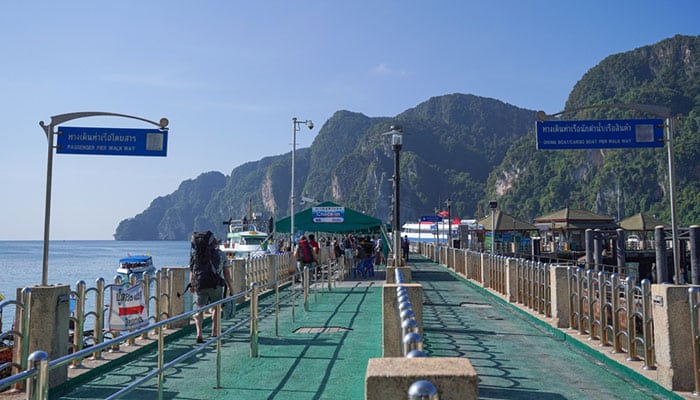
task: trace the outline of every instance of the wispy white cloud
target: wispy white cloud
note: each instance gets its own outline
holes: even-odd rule
[[[370,74],[378,76],[393,76],[406,77],[410,74],[406,69],[396,69],[390,66],[386,63],[381,63],[375,66],[370,69]]]

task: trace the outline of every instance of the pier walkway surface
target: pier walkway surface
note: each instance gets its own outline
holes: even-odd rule
[[[379,270],[374,278],[342,281],[330,291],[324,289],[310,295],[309,310],[305,312],[297,297],[294,322],[291,305],[287,302],[281,307],[277,336],[274,315],[261,311],[259,357],[252,358],[247,324],[222,340],[220,388],[216,388],[216,363],[215,340],[208,344],[208,351],[196,355],[165,373],[163,399],[363,399],[365,375],[368,359],[382,356],[382,287],[385,275]],[[424,345],[428,357],[468,357],[479,375],[479,399],[662,399],[682,397],[610,361],[601,360],[571,338],[440,265],[413,254],[408,264],[412,267],[412,281],[423,285],[424,300],[423,309]],[[104,399],[154,368],[156,355],[143,354],[122,365],[111,367],[107,364],[93,374],[85,374],[60,391],[52,390],[49,397],[67,399]],[[194,332],[188,327],[180,334],[173,334],[165,353],[165,362],[196,347]],[[156,378],[123,397],[131,399],[157,399]],[[281,290],[281,296],[292,296],[292,289]],[[235,320],[224,322],[224,330],[233,324]]]

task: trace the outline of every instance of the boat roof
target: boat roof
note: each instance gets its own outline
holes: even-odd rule
[[[147,255],[136,255],[134,256],[130,256],[122,258],[118,261],[121,263],[141,263],[149,261],[153,260],[152,259],[152,257]]]

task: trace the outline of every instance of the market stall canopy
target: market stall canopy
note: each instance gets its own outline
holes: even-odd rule
[[[671,228],[670,224],[665,223],[651,216],[642,213],[638,213],[625,219],[620,222],[620,227],[625,230],[632,231],[653,231],[656,226],[663,226],[666,230]]]
[[[552,229],[557,230],[576,230],[597,229],[615,229],[619,226],[614,222],[614,218],[598,214],[585,210],[566,207],[566,208],[547,215],[535,218],[533,224],[542,230]]]
[[[500,211],[496,210],[495,213],[495,225],[494,229],[497,231],[534,231],[538,229],[535,226],[527,222],[520,220]],[[489,216],[478,221],[476,226],[483,226],[485,230],[491,230],[493,226],[491,216]]]
[[[341,206],[335,203],[328,201],[303,210],[295,214],[295,227],[297,231],[333,233],[350,233],[354,232],[371,233],[376,233],[380,232],[383,224],[381,220],[367,215],[346,207]],[[291,217],[286,217],[276,222],[275,227],[276,232],[289,233],[290,231]]]

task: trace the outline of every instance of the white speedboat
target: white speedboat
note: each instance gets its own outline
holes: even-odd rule
[[[225,253],[228,259],[247,259],[253,257],[257,257],[269,253],[269,245],[268,234],[258,230],[254,224],[249,223],[238,220],[230,220],[224,223],[229,224],[229,231],[226,238],[220,246],[220,250]]]
[[[123,280],[128,280],[130,275],[135,275],[140,280],[144,273],[148,273],[150,276],[154,276],[156,269],[153,264],[152,256],[148,255],[136,255],[122,258],[119,261],[119,266],[117,269],[117,273],[121,276]]]

